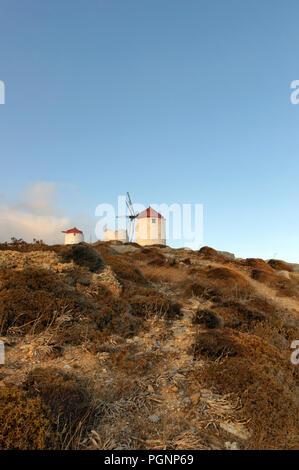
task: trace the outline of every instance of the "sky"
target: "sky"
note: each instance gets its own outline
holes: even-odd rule
[[[298,0],[90,0],[53,0],[49,2],[34,0],[0,0],[0,79],[5,85],[5,104],[0,104],[0,241],[9,240],[11,236],[42,239],[48,242],[63,241],[61,231],[75,225],[84,230],[86,238],[95,240],[96,207],[101,203],[116,204],[118,196],[130,192],[133,202],[144,204],[203,204],[203,245],[232,252],[241,257],[277,258],[299,263],[299,220],[298,213],[299,191],[299,106],[291,103],[291,82],[299,79],[298,45],[299,41]],[[168,242],[174,246],[186,246],[188,242],[183,239]]]

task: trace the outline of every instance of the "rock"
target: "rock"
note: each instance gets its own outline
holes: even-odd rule
[[[191,396],[191,400],[193,404],[197,404],[199,402],[201,395],[201,393],[199,392],[197,393],[196,393]]]
[[[212,434],[213,435],[208,435],[206,439],[208,444],[212,450],[221,450],[223,449],[223,445],[222,440],[221,440],[214,435]]]
[[[249,432],[246,429],[243,424],[229,423],[221,423],[220,426],[222,429],[228,433],[233,435],[243,440],[247,440],[250,436]]]
[[[160,419],[158,415],[157,414],[155,415],[156,414],[149,416],[149,420],[153,422],[154,423],[160,422],[159,421]]]
[[[281,271],[277,271],[277,274],[284,277],[288,279],[290,279],[290,272],[282,270]]]
[[[225,251],[218,251],[217,249],[217,253],[222,256],[228,259],[233,260],[235,259],[235,255],[232,253]]]
[[[273,333],[272,337],[269,339],[269,343],[281,350],[288,350],[289,348],[289,344],[288,340],[278,333]]]
[[[290,263],[290,265],[292,269],[293,272],[298,273],[299,273],[299,264],[295,263]]]
[[[231,442],[227,441],[226,443],[225,441],[225,448],[228,450],[240,450],[240,449],[237,442]]]
[[[135,246],[129,245],[114,245],[112,249],[119,254],[123,254],[136,252],[140,252],[141,250],[141,249]]]
[[[106,266],[100,274],[94,273],[92,276],[91,287],[101,284],[108,288],[114,295],[119,296],[123,290],[122,286],[118,280],[116,276],[110,266]]]

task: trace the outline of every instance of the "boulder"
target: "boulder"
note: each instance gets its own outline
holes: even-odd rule
[[[123,254],[139,252],[142,250],[140,248],[132,245],[114,245],[112,249],[119,254]]]
[[[232,253],[225,251],[217,251],[218,254],[228,259],[233,260],[235,259],[235,255]]]

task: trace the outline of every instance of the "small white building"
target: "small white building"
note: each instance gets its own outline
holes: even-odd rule
[[[123,229],[122,229],[115,231],[109,230],[105,230],[104,235],[104,240],[105,242],[112,241],[120,241],[124,243],[127,243],[128,241],[128,235],[127,230]]]
[[[61,232],[64,233],[65,233],[65,245],[73,244],[77,244],[84,241],[84,237],[83,232],[74,227],[74,228]]]
[[[137,215],[136,221],[136,243],[143,246],[148,245],[160,244],[165,245],[166,243],[166,220],[163,216],[150,207]]]

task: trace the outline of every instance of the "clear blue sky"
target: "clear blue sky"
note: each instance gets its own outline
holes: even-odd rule
[[[118,195],[129,190],[136,203],[202,203],[204,207],[204,244],[233,252],[239,256],[276,257],[299,262],[299,184],[299,107],[290,103],[290,83],[299,78],[298,46],[299,42],[299,0],[78,0],[25,0],[0,0],[0,79],[6,84],[6,105],[0,105],[1,194],[5,200],[12,200],[30,184],[38,181],[53,182],[64,188],[75,186],[80,193],[80,198],[63,191],[59,203],[65,217],[78,211],[92,215],[100,202],[114,203]]]

